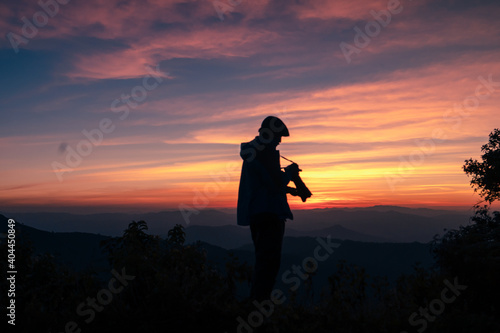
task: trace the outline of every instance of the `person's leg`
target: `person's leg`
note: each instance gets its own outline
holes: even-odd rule
[[[285,222],[273,214],[260,214],[253,219],[250,227],[255,250],[255,260],[254,273],[251,293],[251,297],[259,301],[269,299],[270,295],[275,283],[277,275],[279,271],[281,260],[281,253]]]

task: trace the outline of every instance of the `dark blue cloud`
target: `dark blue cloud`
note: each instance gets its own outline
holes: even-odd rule
[[[435,0],[427,2],[426,7],[429,11],[436,9],[443,9],[449,11],[466,11],[472,8],[477,8],[483,6],[494,6],[498,8],[499,3],[498,0]]]
[[[89,36],[83,34],[67,39],[45,39],[39,42],[39,46],[46,45],[47,48],[56,49],[67,57],[87,55],[103,54],[126,50],[132,48],[125,38],[106,39]]]
[[[201,5],[197,2],[179,2],[174,5],[175,11],[187,19],[191,19],[195,17],[197,12]]]
[[[165,21],[161,19],[157,19],[152,22],[150,28],[154,31],[189,31],[189,27],[187,24],[179,22],[165,22]]]

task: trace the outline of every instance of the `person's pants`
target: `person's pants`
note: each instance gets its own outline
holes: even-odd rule
[[[252,216],[250,226],[252,238],[255,249],[255,261],[252,288],[251,289],[251,297],[259,301],[265,300],[270,298],[270,294],[273,289],[280,266],[282,245],[285,225],[285,221],[279,218],[274,214],[264,213]]]

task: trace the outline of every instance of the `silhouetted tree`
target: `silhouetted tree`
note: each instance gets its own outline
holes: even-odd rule
[[[467,304],[467,311],[463,316],[473,318],[490,329],[492,327],[499,327],[500,323],[497,318],[500,314],[500,309],[498,302],[500,295],[500,244],[500,212],[490,212],[490,205],[500,197],[500,132],[497,128],[490,135],[488,143],[482,146],[482,162],[471,159],[465,161],[464,170],[467,175],[472,176],[471,185],[488,204],[484,205],[475,204],[475,215],[471,219],[471,223],[465,226],[460,226],[458,230],[451,230],[441,237],[435,237],[433,244],[433,249],[437,262],[444,273],[450,276],[457,276],[460,282],[469,287],[464,294],[464,298]]]
[[[479,191],[480,196],[484,198],[485,201],[491,204],[494,201],[500,198],[500,129],[495,129],[489,136],[489,142],[481,147],[482,154],[482,163],[472,159],[466,160],[463,169],[468,176],[472,176],[471,185],[474,189],[475,193]]]
[[[175,246],[180,247],[184,245],[186,235],[183,226],[179,224],[176,224],[174,228],[170,230],[169,229],[168,235],[167,242],[172,245]]]
[[[138,331],[158,332],[166,330],[181,332],[196,331],[209,326],[218,331],[229,330],[235,323],[236,311],[239,307],[235,294],[235,284],[245,280],[248,274],[241,273],[251,269],[245,264],[241,264],[234,260],[226,264],[227,274],[218,270],[208,262],[205,250],[198,244],[185,245],[185,234],[183,226],[177,225],[169,231],[164,241],[160,237],[146,234],[147,224],[143,221],[133,221],[124,232],[123,236],[102,242],[112,266],[118,269],[125,266],[127,272],[134,274],[135,278],[114,303],[114,310],[105,316],[100,316],[99,329],[104,332],[108,329],[117,330],[121,329],[126,330],[134,329]]]
[[[98,282],[90,272],[76,272],[56,261],[54,255],[47,253],[36,253],[31,240],[24,234],[22,224],[17,223],[16,232],[15,262],[16,278],[15,289],[16,321],[15,332],[59,332],[64,331],[66,322],[77,320],[76,306],[91,295],[95,295],[99,286]],[[0,242],[0,252],[2,256],[0,260],[0,267],[4,275],[8,270],[6,258],[7,248],[7,242]],[[0,282],[0,288],[2,304],[9,288],[8,282],[4,276]],[[6,223],[7,219],[0,214],[0,222]],[[4,327],[8,324],[3,323]]]

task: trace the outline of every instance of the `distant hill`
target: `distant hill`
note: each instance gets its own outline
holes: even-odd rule
[[[208,225],[213,226],[232,225],[236,225],[235,216],[214,210],[202,210],[198,215],[192,214],[187,223],[180,211],[169,211],[137,214],[117,213],[81,214],[57,213],[2,213],[20,221],[24,221],[25,224],[42,230],[60,232],[71,232],[75,231],[95,233],[112,236],[117,236],[121,235],[131,221],[145,220],[148,224],[149,229],[151,233],[161,235],[166,235],[171,228],[177,224],[185,226],[194,225]]]
[[[44,231],[33,228],[23,224],[16,220],[15,231],[16,229],[16,241],[22,241],[31,244],[34,250],[34,254],[52,254],[58,262],[76,270],[88,269],[92,269],[96,271],[109,271],[107,260],[99,245],[102,240],[108,239],[111,237],[87,233],[76,232],[66,233],[57,233]],[[5,233],[7,229],[7,218],[0,214],[0,220],[2,220],[0,232]]]
[[[348,229],[340,225],[335,225],[323,229],[311,230],[297,230],[289,228],[288,227],[284,235],[294,237],[307,237],[305,236],[314,237],[325,237],[330,235],[336,239],[343,240],[349,240],[365,242],[390,242],[389,238],[379,237],[374,236],[365,234]]]
[[[224,226],[191,226],[186,229],[187,237],[186,242],[194,242],[198,240],[218,246],[227,249],[239,248],[243,245],[252,244],[251,233],[248,227],[243,227],[232,225]],[[345,228],[339,225],[336,225],[331,227],[323,229],[306,231],[299,231],[287,226],[285,230],[285,236],[294,237],[317,237],[315,236],[325,237],[329,235],[337,239],[344,240],[350,240],[368,242],[387,242],[388,239],[366,235]]]
[[[294,220],[287,222],[287,234],[291,236],[314,236],[331,233],[342,239],[379,242],[387,241],[394,242],[429,242],[435,234],[442,234],[444,229],[455,229],[462,225],[468,224],[472,212],[465,210],[461,211],[439,210],[424,208],[410,208],[391,206],[375,206],[363,208],[338,208],[303,210],[294,210]],[[196,235],[189,239],[199,238],[204,241],[229,248],[241,242],[248,242],[249,236],[237,229],[235,212],[230,210],[212,210],[202,210],[197,214],[190,215],[189,220],[185,220],[180,211],[168,211],[155,213],[137,214],[124,214],[120,213],[98,214],[36,213],[14,213],[6,214],[25,223],[25,224],[42,230],[60,232],[71,232],[76,231],[115,236],[121,235],[123,231],[131,221],[145,220],[148,224],[151,233],[164,236],[176,223],[192,229],[192,233]],[[226,236],[200,227],[214,226],[223,227],[220,232],[230,232]],[[224,228],[230,226],[235,228]]]
[[[236,248],[246,244],[252,243],[250,232],[249,228],[242,227],[234,225],[228,225],[224,226],[190,226],[186,228],[186,243],[192,243],[198,241],[198,240],[207,243],[227,249]]]
[[[443,229],[456,229],[461,225],[465,225],[469,223],[471,213],[466,211],[457,212],[441,210],[422,209],[398,208],[384,206],[375,206],[377,207],[361,208],[299,210],[294,212],[297,221],[308,221],[307,224],[301,223],[294,224],[294,228],[301,230],[321,229],[329,227],[333,225],[340,225],[350,230],[367,235],[384,239],[394,242],[427,242],[431,240],[435,234],[443,234]]]

